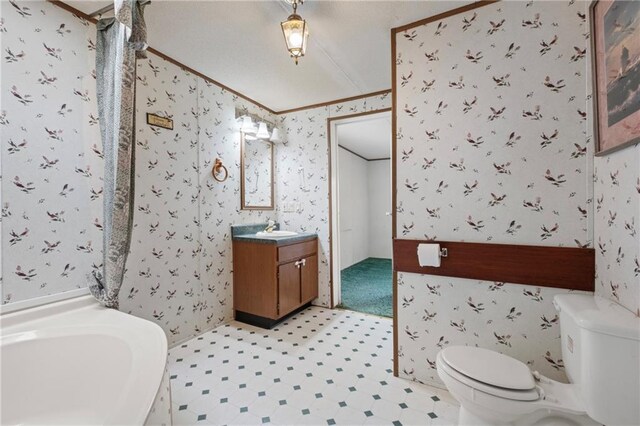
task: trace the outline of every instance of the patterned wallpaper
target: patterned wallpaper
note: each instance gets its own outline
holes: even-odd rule
[[[7,179],[3,179],[3,303],[43,296],[86,286],[86,275],[101,262],[102,158],[95,108],[94,53],[95,27],[48,3],[42,2],[18,2],[20,10],[3,1],[2,48],[6,55],[2,63],[2,109],[3,139],[2,162]],[[235,108],[247,108],[249,112],[275,120],[264,111],[156,56],[149,54],[149,59],[138,61],[137,99],[136,206],[132,247],[121,297],[121,309],[156,322],[164,328],[172,344],[231,319],[232,299],[230,224],[266,220],[275,216],[273,212],[240,211],[239,181],[240,139],[235,123]],[[147,126],[145,116],[149,111],[174,119],[174,131]],[[229,171],[229,179],[223,183],[215,182],[209,172],[216,157],[222,158]]]
[[[367,111],[389,108],[391,100],[390,93],[358,100],[291,113],[280,116],[281,126],[286,134],[286,142],[277,146],[276,163],[276,202],[278,219],[283,229],[319,233],[319,297],[312,303],[328,307],[331,301],[330,280],[329,192],[329,166],[327,128],[327,119]],[[294,212],[286,212],[281,209],[284,202],[294,202],[302,206]]]
[[[94,61],[95,27],[54,6],[41,2],[17,2],[15,8],[10,2],[0,2],[2,21],[0,25],[2,56],[0,89],[1,93],[0,122],[2,129],[2,143],[1,160],[3,169],[2,242],[3,281],[2,304],[67,291],[86,286],[86,276],[101,263],[102,183],[102,158],[95,95]]]
[[[588,44],[587,2],[500,2],[397,34],[397,136],[398,180],[397,233],[400,238],[409,238],[561,246],[592,246],[592,161],[591,132],[586,120],[587,52]],[[399,274],[399,362],[401,375],[415,380],[439,383],[434,364],[438,350],[453,344],[477,345],[510,354],[555,380],[564,378],[557,317],[552,304],[553,295],[563,290],[411,274]]]
[[[606,156],[595,158],[595,211],[594,220],[595,224],[596,272],[596,293],[616,301],[640,317],[640,147],[640,143]]]
[[[138,117],[136,199],[136,212],[132,247],[121,297],[121,309],[158,322],[169,333],[171,341],[180,341],[232,318],[232,264],[230,230],[231,224],[264,221],[275,216],[272,212],[240,211],[240,139],[235,120],[235,107],[247,108],[253,113],[267,117],[266,113],[242,102],[233,95],[165,61],[150,55],[149,59],[138,63]],[[146,111],[174,118],[174,131],[144,125]],[[215,182],[210,173],[215,157],[221,157],[229,171],[229,179],[223,183]]]

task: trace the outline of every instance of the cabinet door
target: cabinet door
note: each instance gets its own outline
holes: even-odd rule
[[[316,254],[305,258],[304,266],[301,267],[301,303],[305,303],[314,299],[318,296],[318,259]]]
[[[301,298],[300,273],[300,268],[293,262],[283,264],[278,267],[279,275],[279,285],[278,287],[279,303],[278,315],[281,316],[285,315],[294,310],[300,306]]]

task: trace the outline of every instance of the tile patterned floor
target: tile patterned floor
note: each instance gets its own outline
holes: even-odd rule
[[[204,334],[170,350],[169,356],[174,424],[217,424],[240,425],[263,424],[286,425],[455,425],[458,407],[447,392],[394,377],[392,373],[392,324],[390,319],[347,311],[310,307],[271,330],[265,330],[237,322],[229,323]]]

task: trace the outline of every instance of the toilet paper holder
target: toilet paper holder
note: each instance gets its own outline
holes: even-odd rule
[[[443,247],[438,243],[433,242],[417,243],[417,262],[420,267],[433,267],[437,268],[441,266],[442,258],[448,257],[448,249]]]

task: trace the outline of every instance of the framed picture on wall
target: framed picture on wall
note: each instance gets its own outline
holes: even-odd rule
[[[592,42],[594,78],[594,115],[596,150],[596,155],[603,155],[631,145],[640,142],[640,1],[632,0],[594,0],[590,7],[591,32]]]

